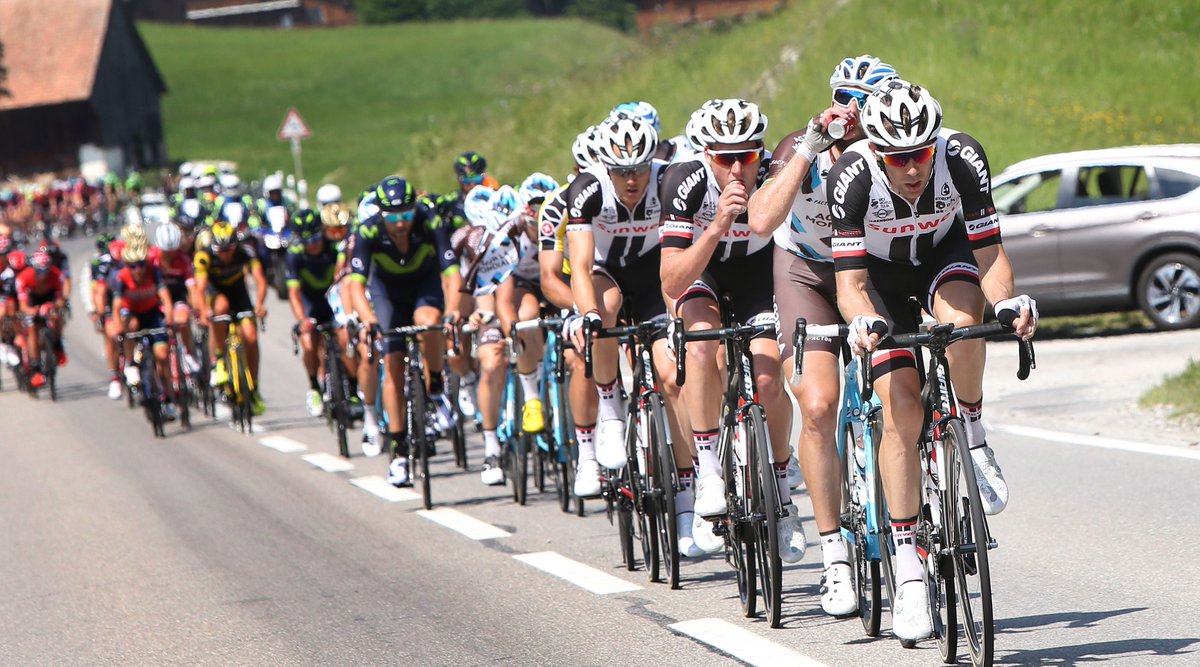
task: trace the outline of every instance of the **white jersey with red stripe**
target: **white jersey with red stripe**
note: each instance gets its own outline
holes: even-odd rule
[[[964,133],[944,128],[937,137],[933,168],[923,193],[914,206],[893,190],[881,165],[864,139],[847,149],[828,174],[827,192],[834,230],[831,246],[838,270],[865,268],[867,255],[901,264],[918,265],[947,234],[961,215],[973,249],[1000,243],[999,220],[991,197],[989,168],[985,154],[976,140]]]
[[[659,186],[666,163],[653,161],[651,165],[649,183],[640,201],[631,209],[623,204],[618,197],[612,180],[603,164],[597,164],[583,171],[570,185],[564,198],[567,204],[568,219],[565,232],[590,231],[594,236],[594,262],[609,267],[624,267],[659,247],[659,231],[663,207],[659,195]]]
[[[686,248],[692,245],[694,239],[712,224],[716,216],[721,190],[703,153],[699,151],[687,159],[670,165],[663,180],[664,217],[661,234],[663,247]],[[751,231],[747,215],[744,211],[732,223],[721,239],[710,260],[722,262],[756,253],[771,243],[771,237],[760,237]],[[751,195],[759,183],[753,183],[748,191]]]

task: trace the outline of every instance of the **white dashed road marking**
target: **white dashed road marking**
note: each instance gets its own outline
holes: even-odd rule
[[[825,667],[824,663],[816,661],[756,634],[725,621],[713,618],[705,618],[676,623],[669,626],[671,630],[711,646],[751,665],[786,665],[798,667]]]
[[[640,590],[641,586],[629,582],[582,563],[570,559],[555,552],[539,552],[516,555],[515,559],[563,579],[594,593],[602,595]]]
[[[509,537],[511,533],[458,511],[448,508],[437,508],[430,510],[422,510],[418,512],[419,515],[443,526],[452,529],[473,540],[482,540]]]
[[[350,479],[350,483],[359,488],[390,502],[396,502],[416,500],[421,498],[420,494],[405,488],[397,488],[390,484],[382,476],[367,476]]]
[[[262,445],[286,454],[307,451],[307,446],[290,438],[283,436],[270,436],[259,439],[259,441]]]
[[[345,460],[340,457],[326,453],[314,453],[302,457],[303,460],[327,472],[337,473],[338,472],[346,472],[354,469],[354,465]]]

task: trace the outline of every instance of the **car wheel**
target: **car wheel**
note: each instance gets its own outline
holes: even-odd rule
[[[1184,253],[1168,253],[1152,259],[1143,270],[1137,284],[1138,304],[1158,329],[1183,329],[1200,325],[1200,257]]]

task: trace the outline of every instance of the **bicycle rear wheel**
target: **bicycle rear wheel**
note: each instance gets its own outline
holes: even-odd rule
[[[239,357],[239,364],[238,362],[241,389],[239,392],[239,401],[244,421],[244,427],[243,432],[250,435],[253,431],[253,408],[252,404],[255,388],[246,363]]]
[[[408,414],[410,450],[410,470],[419,478],[424,509],[432,509],[431,484],[429,472],[428,439],[426,428],[427,412],[423,373],[410,371],[406,381],[406,390],[409,395]],[[409,354],[414,354],[415,350],[410,347]]]
[[[627,494],[630,487],[629,466],[627,465],[619,474],[617,485],[614,491],[615,497],[614,502],[618,520],[618,531],[622,558],[627,570],[632,571],[636,569],[636,563],[634,553],[634,537],[633,505],[631,497]]]
[[[528,466],[527,435],[515,430],[517,425],[513,425],[514,433],[510,436],[509,469],[509,475],[513,484],[512,493],[514,502],[520,505],[525,505],[527,500],[528,480]]]
[[[163,406],[161,400],[162,392],[156,366],[152,355],[148,354],[141,368],[144,405],[147,417],[151,424],[155,437],[165,437]]]
[[[175,385],[175,397],[180,423],[184,430],[191,430],[190,410],[191,406],[191,394],[189,384],[189,377],[186,373],[182,363],[183,347],[177,340],[172,347],[171,361],[173,378]]]
[[[734,424],[733,429],[723,428],[720,436],[722,440],[717,450],[721,452],[725,478],[728,515],[714,526],[714,534],[724,533],[726,548],[726,559],[735,569],[740,604],[745,618],[751,618],[756,615],[758,598],[757,579],[757,560],[755,536],[748,518],[751,500],[747,467],[735,452],[733,437],[734,430],[743,428],[741,424]],[[721,412],[725,413],[724,403]]]
[[[41,349],[41,357],[42,371],[45,377],[48,392],[52,401],[57,401],[57,388],[56,384],[57,366],[57,357],[54,351],[53,343],[49,327],[43,327],[39,333]]]
[[[973,665],[980,667],[992,667],[994,644],[993,606],[988,549],[991,540],[977,485],[976,477],[965,432],[960,421],[954,420],[946,423],[942,431],[943,441],[943,452],[954,488],[945,502],[953,502],[953,506],[947,508],[947,528],[950,533],[948,543],[954,550],[954,578],[957,585],[958,607],[962,615],[962,628]]]
[[[761,406],[751,406],[746,415],[746,448],[750,462],[748,469],[751,481],[752,503],[760,584],[764,603],[764,611],[770,626],[776,628],[780,627],[782,588],[782,563],[779,553],[778,524],[781,512],[774,469],[770,459],[770,447]]]
[[[456,467],[467,471],[468,467],[464,422],[469,417],[463,414],[459,405],[459,392],[468,390],[461,385],[461,380],[455,373],[449,372],[447,394],[451,399],[452,408],[457,417],[450,433]]]
[[[630,503],[636,515],[637,535],[641,548],[644,566],[649,580],[654,582],[659,580],[660,560],[658,541],[658,530],[654,506],[655,500],[650,490],[649,468],[654,464],[645,461],[638,442],[638,434],[646,415],[631,407],[626,416],[625,442],[627,461],[624,471],[629,483],[627,488],[632,495]]]
[[[350,458],[350,454],[348,442],[348,431],[350,427],[350,418],[349,407],[340,356],[335,345],[326,353],[326,364],[327,368],[325,380],[329,391],[329,403],[326,409],[330,411],[340,456],[344,458]]]

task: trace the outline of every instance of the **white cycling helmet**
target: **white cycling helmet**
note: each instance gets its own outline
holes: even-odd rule
[[[615,117],[622,113],[639,117],[643,120],[651,124],[657,133],[661,134],[661,121],[658,113],[655,107],[649,103],[644,101],[628,102],[619,104],[612,109],[610,113],[610,117]]]
[[[762,142],[769,122],[766,115],[762,114],[757,104],[736,98],[709,100],[696,112],[698,116],[695,120],[696,136],[702,141],[702,148],[717,143],[726,144],[733,144],[751,141]]]
[[[523,205],[523,201],[517,190],[508,185],[503,185],[491,193],[490,200],[490,204],[494,211],[499,215],[501,219],[506,219]]]
[[[237,175],[227,173],[220,176],[219,181],[221,188],[223,194],[230,195],[237,195],[241,187],[241,180]]]
[[[262,186],[263,192],[282,191],[283,187],[283,179],[277,174],[270,174],[263,179]]]
[[[216,184],[216,178],[210,175],[203,175],[196,180],[196,185],[198,189],[213,188]]]
[[[598,154],[596,148],[596,142],[597,126],[594,125],[589,127],[578,135],[572,145],[572,153],[576,164],[579,170],[586,169],[598,162]]]
[[[860,116],[860,122],[870,143],[884,151],[908,150],[928,145],[935,140],[942,127],[942,112],[939,103],[925,89],[898,78],[886,81],[878,90],[871,94]]]
[[[178,170],[178,174],[182,177],[193,175],[192,174],[195,168],[192,162],[185,162],[180,165]]]
[[[559,187],[558,182],[553,178],[541,172],[535,172],[526,178],[521,184],[518,191],[522,202],[527,205],[533,202],[539,202],[544,200],[548,195]]]
[[[485,186],[477,185],[468,192],[463,202],[464,213],[472,224],[479,225],[486,224],[491,218],[493,210],[491,200],[493,191]]]
[[[599,162],[609,167],[636,167],[650,162],[656,151],[658,143],[657,133],[651,125],[637,117],[622,115],[608,119],[599,126],[596,139],[596,146]]]
[[[178,187],[180,191],[184,191],[190,189],[196,189],[196,184],[195,179],[189,176],[181,177],[179,181]]]
[[[342,193],[340,188],[335,184],[330,183],[322,185],[317,191],[316,198],[320,206],[342,201]]]
[[[694,151],[701,151],[704,147],[704,139],[700,134],[697,125],[701,116],[701,109],[693,112],[686,125],[684,131],[684,137],[689,147]]]
[[[844,59],[835,68],[830,78],[829,83],[831,89],[850,88],[870,92],[876,91],[884,81],[899,77],[891,65],[881,62],[879,58],[866,54],[857,57]]]
[[[168,252],[178,250],[182,244],[182,234],[180,228],[176,225],[172,223],[165,223],[158,226],[155,233],[155,243],[163,251]]]

